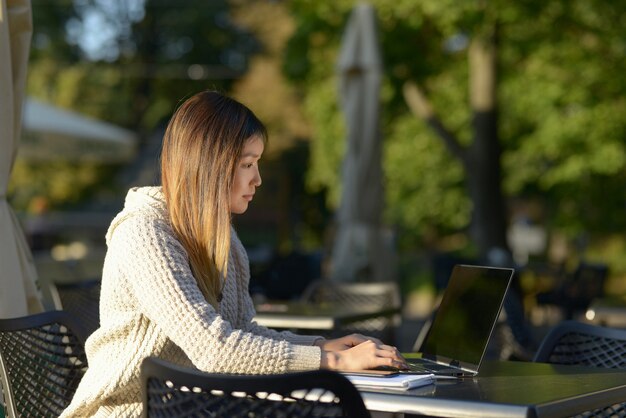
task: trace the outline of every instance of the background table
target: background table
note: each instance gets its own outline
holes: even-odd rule
[[[479,377],[454,380],[438,380],[436,384],[404,392],[378,391],[361,391],[367,408],[374,411],[401,412],[408,415],[413,414],[440,417],[478,417],[482,418],[495,417],[567,417],[589,410],[607,407],[626,400],[626,373],[622,370],[555,365],[540,363],[500,361],[490,361],[482,365]]]
[[[360,308],[347,307],[325,303],[315,304],[300,302],[270,302],[257,304],[255,308],[257,312],[254,320],[260,325],[273,328],[316,330],[329,330],[338,329],[348,324],[383,316],[388,317],[400,313],[400,308],[370,308],[366,307]]]

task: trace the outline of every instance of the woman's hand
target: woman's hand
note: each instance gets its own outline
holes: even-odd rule
[[[407,365],[404,359],[395,347],[387,345],[368,339],[356,345],[346,349],[337,351],[330,351],[322,348],[321,359],[321,368],[336,370],[359,370],[370,369],[382,366],[389,366],[401,369],[406,369]],[[341,339],[327,341],[330,342],[337,341]]]

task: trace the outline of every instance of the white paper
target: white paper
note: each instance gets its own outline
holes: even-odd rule
[[[401,374],[385,377],[356,375],[346,374],[345,376],[356,386],[360,388],[366,388],[370,389],[381,388],[407,390],[413,388],[430,384],[435,383],[435,376],[432,374],[423,374],[417,375],[405,374]]]

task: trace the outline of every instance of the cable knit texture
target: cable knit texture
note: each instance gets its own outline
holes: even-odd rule
[[[255,311],[248,292],[249,264],[246,252],[233,229],[227,276],[218,313],[203,297],[190,270],[186,251],[176,238],[168,220],[165,202],[160,187],[132,188],[127,195],[124,210],[114,218],[106,236],[108,251],[104,263],[100,304],[101,327],[87,339],[86,348],[89,367],[71,403],[60,417],[132,417],[141,415],[140,363],[147,356],[156,356],[181,365],[219,373],[271,374],[320,368],[320,349],[312,344],[318,337],[269,330],[252,321]]]

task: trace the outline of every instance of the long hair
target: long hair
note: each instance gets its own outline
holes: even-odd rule
[[[201,291],[209,303],[217,308],[219,297],[227,271],[231,234],[230,194],[236,166],[246,142],[255,135],[267,141],[266,129],[256,116],[246,106],[215,91],[204,91],[189,98],[176,110],[167,127],[164,137],[161,155],[161,182],[171,224],[175,233],[187,252],[191,269]]]

